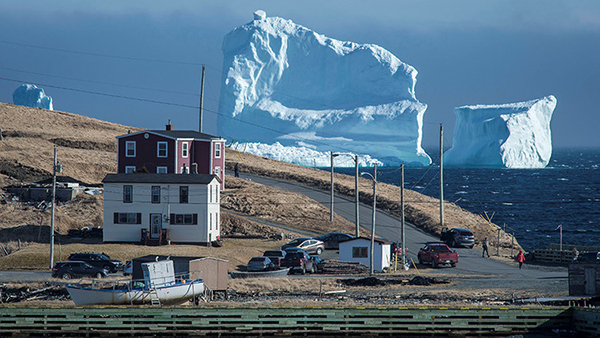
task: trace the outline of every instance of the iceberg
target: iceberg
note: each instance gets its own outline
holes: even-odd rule
[[[557,103],[556,98],[551,95],[543,98],[524,102],[496,105],[470,105],[458,107],[454,109],[456,120],[453,137],[453,147],[444,153],[444,166],[452,166],[504,168],[543,168],[547,166],[552,154],[552,148],[550,124],[553,112]]]
[[[372,157],[386,165],[430,165],[431,159],[421,147],[423,116],[427,106],[416,99],[415,92],[417,70],[379,46],[332,39],[286,19],[266,16],[265,11],[256,11],[252,22],[236,28],[225,36],[222,47],[224,55],[223,76],[218,116],[218,135],[239,142],[259,143],[270,145],[277,143],[279,151],[286,152],[288,147],[305,147],[321,153],[334,152],[348,152]],[[305,165],[305,159],[291,159],[292,163]]]
[[[21,84],[13,93],[13,104],[37,108],[41,108],[49,110],[53,110],[52,98],[44,93],[44,90],[32,84]]]

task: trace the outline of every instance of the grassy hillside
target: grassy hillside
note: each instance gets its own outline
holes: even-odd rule
[[[63,167],[62,174],[90,184],[99,184],[106,174],[116,172],[116,136],[141,130],[70,113],[45,110],[0,103],[0,123],[3,139],[0,143],[0,187],[38,181],[51,176],[54,146],[58,146],[58,158]],[[333,225],[329,221],[329,209],[303,196],[263,186],[252,182],[228,177],[226,190],[223,194],[221,203],[224,214],[221,227],[224,232],[235,233],[270,234],[281,231],[238,216],[245,215],[304,229],[310,232],[323,233],[336,230],[352,233],[354,228],[352,223],[336,215]],[[12,255],[0,258],[0,267],[44,267],[49,236],[50,214],[48,210],[40,210],[34,205],[12,199],[7,193],[0,190],[0,242]],[[231,171],[237,162],[241,171],[300,182],[312,186],[329,190],[330,173],[263,158],[226,149],[226,169]],[[81,194],[73,201],[57,207],[55,225],[58,232],[65,235],[69,229],[102,225],[102,196]],[[432,233],[439,232],[439,203],[434,199],[407,189],[406,194],[406,216],[408,221]],[[481,217],[472,214],[451,203],[445,203],[445,223],[447,227],[464,227],[473,230],[477,238],[496,238],[496,226],[490,226]],[[397,215],[399,210],[400,192],[398,187],[378,183],[377,207]],[[278,243],[266,243],[262,246],[244,251],[226,247],[211,255],[244,263],[252,254],[259,254],[263,248],[278,247]],[[99,242],[96,247],[86,247],[90,250],[106,252],[122,260],[130,259],[140,253],[139,247],[133,250],[116,245],[103,247]],[[354,195],[354,178],[336,173],[336,189],[339,194]],[[360,178],[360,200],[365,203],[372,204],[371,181]],[[196,254],[209,255],[197,246],[161,248],[174,254]],[[65,242],[57,259],[61,259],[64,253],[83,250],[86,245]],[[510,237],[502,234],[501,245],[510,245]],[[4,253],[0,247],[0,257]]]

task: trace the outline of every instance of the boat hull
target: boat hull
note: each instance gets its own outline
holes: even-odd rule
[[[67,284],[66,287],[72,299],[76,305],[89,305],[108,304],[112,305],[127,304],[149,304],[157,301],[163,305],[179,304],[204,293],[204,285],[202,279],[198,279],[168,286],[158,287],[154,289],[139,288],[121,289],[103,289]]]

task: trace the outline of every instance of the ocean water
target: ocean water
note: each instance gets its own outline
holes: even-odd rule
[[[545,169],[494,169],[472,168],[444,168],[444,199],[453,202],[471,212],[482,215],[486,212],[495,224],[513,229],[518,242],[527,250],[545,248],[551,243],[560,243],[560,232],[557,227],[562,226],[562,243],[583,246],[600,246],[600,149],[554,149],[550,164]],[[405,187],[439,199],[439,166],[431,166],[424,168],[405,168]],[[396,185],[400,185],[400,168],[378,168],[378,181]],[[348,169],[336,168],[336,172],[354,175],[354,168]],[[368,169],[362,171],[373,171]]]

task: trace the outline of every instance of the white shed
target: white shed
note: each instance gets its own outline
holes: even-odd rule
[[[370,238],[358,237],[347,241],[340,242],[339,247],[339,262],[357,262],[370,267],[370,262],[371,242]],[[385,269],[389,269],[391,260],[391,242],[386,240],[379,239],[375,239],[374,244],[373,265],[373,271],[377,272],[381,272]]]

